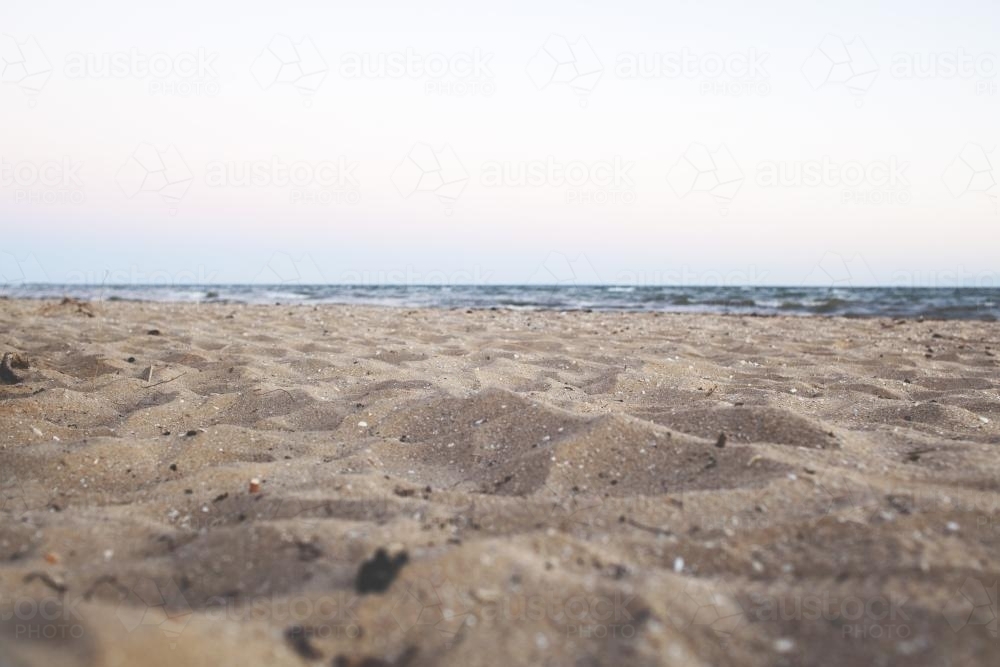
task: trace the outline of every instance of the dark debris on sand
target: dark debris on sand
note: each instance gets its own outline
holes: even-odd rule
[[[309,661],[318,660],[324,656],[312,643],[312,637],[315,632],[313,629],[298,625],[288,627],[285,631],[284,637],[293,651],[303,659]]]
[[[4,354],[0,363],[0,382],[7,384],[18,384],[23,382],[23,378],[13,369],[25,369],[29,367],[28,361],[19,355],[8,352]]]
[[[401,569],[408,561],[408,554],[403,551],[390,558],[386,550],[380,547],[372,558],[362,563],[355,581],[355,589],[359,594],[376,593],[381,593],[387,590],[395,579]]]

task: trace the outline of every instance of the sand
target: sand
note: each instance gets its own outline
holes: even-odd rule
[[[0,665],[829,665],[996,665],[1000,652],[997,636],[1000,506],[1000,325],[988,323],[568,312],[57,302],[0,300],[0,352],[16,353],[18,384],[0,384]]]

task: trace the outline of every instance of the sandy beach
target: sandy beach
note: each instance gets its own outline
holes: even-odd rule
[[[0,392],[0,665],[693,665],[997,665],[997,580],[1000,573],[1000,325],[985,322],[580,312],[6,300],[0,300],[0,354],[10,353]]]

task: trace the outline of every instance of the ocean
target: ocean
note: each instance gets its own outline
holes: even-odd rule
[[[805,315],[947,319],[965,319],[995,321],[1000,317],[1000,288],[818,287],[732,286],[601,286],[561,285],[307,285],[295,284],[259,285],[88,285],[16,284],[0,289],[0,294],[15,298],[54,298],[69,297],[97,301],[124,300],[264,304],[349,304],[415,307],[646,311],[689,313],[722,313],[768,315]]]

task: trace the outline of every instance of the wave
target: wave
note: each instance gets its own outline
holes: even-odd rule
[[[806,315],[943,319],[1000,320],[1000,288],[899,288],[704,286],[598,286],[565,284],[552,286],[524,285],[327,285],[296,284],[264,285],[87,285],[19,284],[0,286],[0,297],[29,298],[55,298],[70,297],[95,301],[145,301],[250,304],[316,304],[325,303],[414,307],[535,309],[552,310],[601,310],[728,313],[767,315]]]

